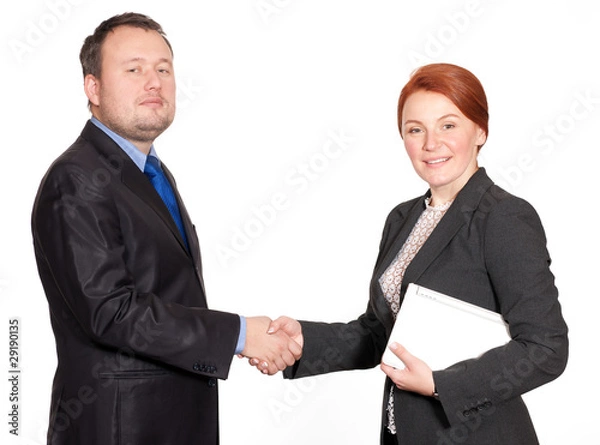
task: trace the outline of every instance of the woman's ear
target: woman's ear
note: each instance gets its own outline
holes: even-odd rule
[[[477,142],[476,144],[480,150],[483,145],[484,145],[487,140],[487,135],[484,130],[480,127],[478,127]]]

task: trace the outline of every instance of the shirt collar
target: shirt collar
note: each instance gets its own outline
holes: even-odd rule
[[[147,156],[142,152],[132,143],[110,129],[96,118],[91,116],[91,122],[95,125],[111,138],[131,159],[139,169],[143,172],[145,167]],[[155,156],[161,164],[153,144],[150,149],[149,155]]]

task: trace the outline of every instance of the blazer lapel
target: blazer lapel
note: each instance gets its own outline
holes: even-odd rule
[[[193,224],[177,188],[175,180],[167,166],[163,163],[162,166],[164,172],[167,178],[170,183],[176,198],[189,246],[190,252],[196,264],[200,264],[200,259],[198,254],[199,248],[195,234]],[[173,227],[175,227],[179,241],[183,248],[185,248],[184,242],[174,222],[173,223]],[[173,221],[172,217],[169,218]]]
[[[415,201],[414,205],[404,210],[400,210],[400,217],[403,222],[396,235],[391,235],[395,237],[390,247],[387,248],[377,270],[378,277],[380,277],[387,269],[397,256],[421,214],[425,208],[424,200],[427,195],[422,198]]]
[[[179,230],[169,211],[161,198],[145,175],[139,169],[132,161],[123,168],[122,175],[122,182],[143,201],[154,210],[154,211],[161,219],[176,238],[183,249],[187,250]],[[174,190],[175,191],[172,180],[168,177]]]
[[[459,193],[453,203],[425,243],[421,248],[406,270],[403,280],[402,287],[402,295],[403,295],[409,283],[415,283],[425,271],[447,246],[465,224],[472,219],[472,215],[485,191],[493,184],[487,176],[484,169],[480,168]]]
[[[402,284],[402,295],[403,295],[409,283],[415,283],[429,266],[447,246],[460,229],[465,223],[462,213],[454,207],[455,201],[440,221],[429,237],[406,269]]]
[[[382,244],[380,255],[384,255],[382,259],[378,259],[378,264],[375,270],[371,285],[372,298],[370,300],[371,304],[386,328],[388,336],[394,324],[394,316],[384,295],[379,280],[380,278],[396,257],[417,221],[424,208],[424,196],[423,199],[417,199],[412,206],[397,208],[400,213],[401,226],[394,228],[393,226],[389,229],[393,232],[388,235],[392,238],[389,242]]]
[[[401,297],[402,299],[409,283],[418,282],[419,278],[442,252],[465,224],[470,221],[484,194],[493,183],[486,174],[485,169],[480,168],[460,192],[453,203],[430,236],[406,269],[401,288]],[[389,330],[393,322],[393,317],[384,296],[379,283],[379,279],[396,257],[425,208],[424,199],[431,194],[429,192],[421,198],[417,199],[413,205],[401,210],[400,219],[402,226],[396,229],[398,233],[390,235],[394,237],[389,248],[382,246],[384,256],[376,270],[372,284],[374,292],[376,296],[372,301],[378,313],[386,320],[391,320]]]
[[[203,291],[204,295],[206,294],[204,286],[200,248],[193,224],[179,193],[173,176],[164,163],[162,165],[165,174],[171,185],[177,201],[186,236],[188,243],[188,248],[187,252],[191,256],[196,269],[197,276]],[[182,238],[174,222],[173,224],[177,230],[176,236],[177,235],[182,248],[186,249]],[[169,214],[169,216],[172,222],[172,219]]]
[[[89,121],[82,132],[82,137],[91,142],[96,148],[100,154],[102,161],[114,172],[120,171],[120,176],[122,183],[144,202],[153,209],[176,238],[183,249],[187,251],[186,247],[178,228],[166,206],[150,182],[144,174],[118,145],[106,134]],[[174,181],[170,173],[166,173],[179,203],[181,209],[183,206],[181,200],[177,192]],[[190,229],[189,216],[187,224],[184,219],[185,229],[189,240]]]

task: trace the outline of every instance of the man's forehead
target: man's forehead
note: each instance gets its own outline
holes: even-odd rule
[[[164,52],[162,58],[172,61],[172,55],[171,50],[164,38],[158,31],[125,25],[112,29],[107,36],[101,49],[106,50],[106,54],[110,54],[115,51],[126,52],[144,51],[145,52],[152,51],[157,53]],[[132,55],[129,57],[144,57],[144,54],[141,52],[137,55]]]

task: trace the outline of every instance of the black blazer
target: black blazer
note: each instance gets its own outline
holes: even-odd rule
[[[538,443],[522,394],[559,376],[566,366],[568,351],[567,327],[562,317],[543,228],[535,211],[528,203],[495,186],[481,167],[468,182],[407,269],[402,283],[401,298],[411,282],[451,295],[502,314],[509,325],[512,340],[504,346],[490,350],[479,358],[463,361],[443,370],[434,370],[434,377],[440,400],[395,389],[395,413],[398,443],[411,445],[460,444],[482,445],[486,444],[527,445]],[[393,316],[384,297],[378,280],[396,256],[424,208],[424,196],[401,204],[391,211],[386,221],[371,285],[370,299],[365,313],[352,322],[330,324],[302,321],[305,344],[302,359],[286,371],[286,376],[292,378],[343,370],[374,367],[379,364],[394,322]],[[392,380],[386,379],[382,410],[382,432],[387,421],[386,410]],[[432,335],[444,335],[431,325]]]
[[[33,207],[32,226],[35,253],[40,276],[48,301],[59,362],[53,384],[48,443],[54,445],[169,444],[218,444],[217,379],[227,378],[239,333],[240,324],[238,315],[208,310],[203,284],[198,239],[171,175],[164,167],[178,200],[190,248],[188,252],[167,209],[149,181],[131,160],[104,132],[88,121],[77,141],[53,163],[42,181]]]

